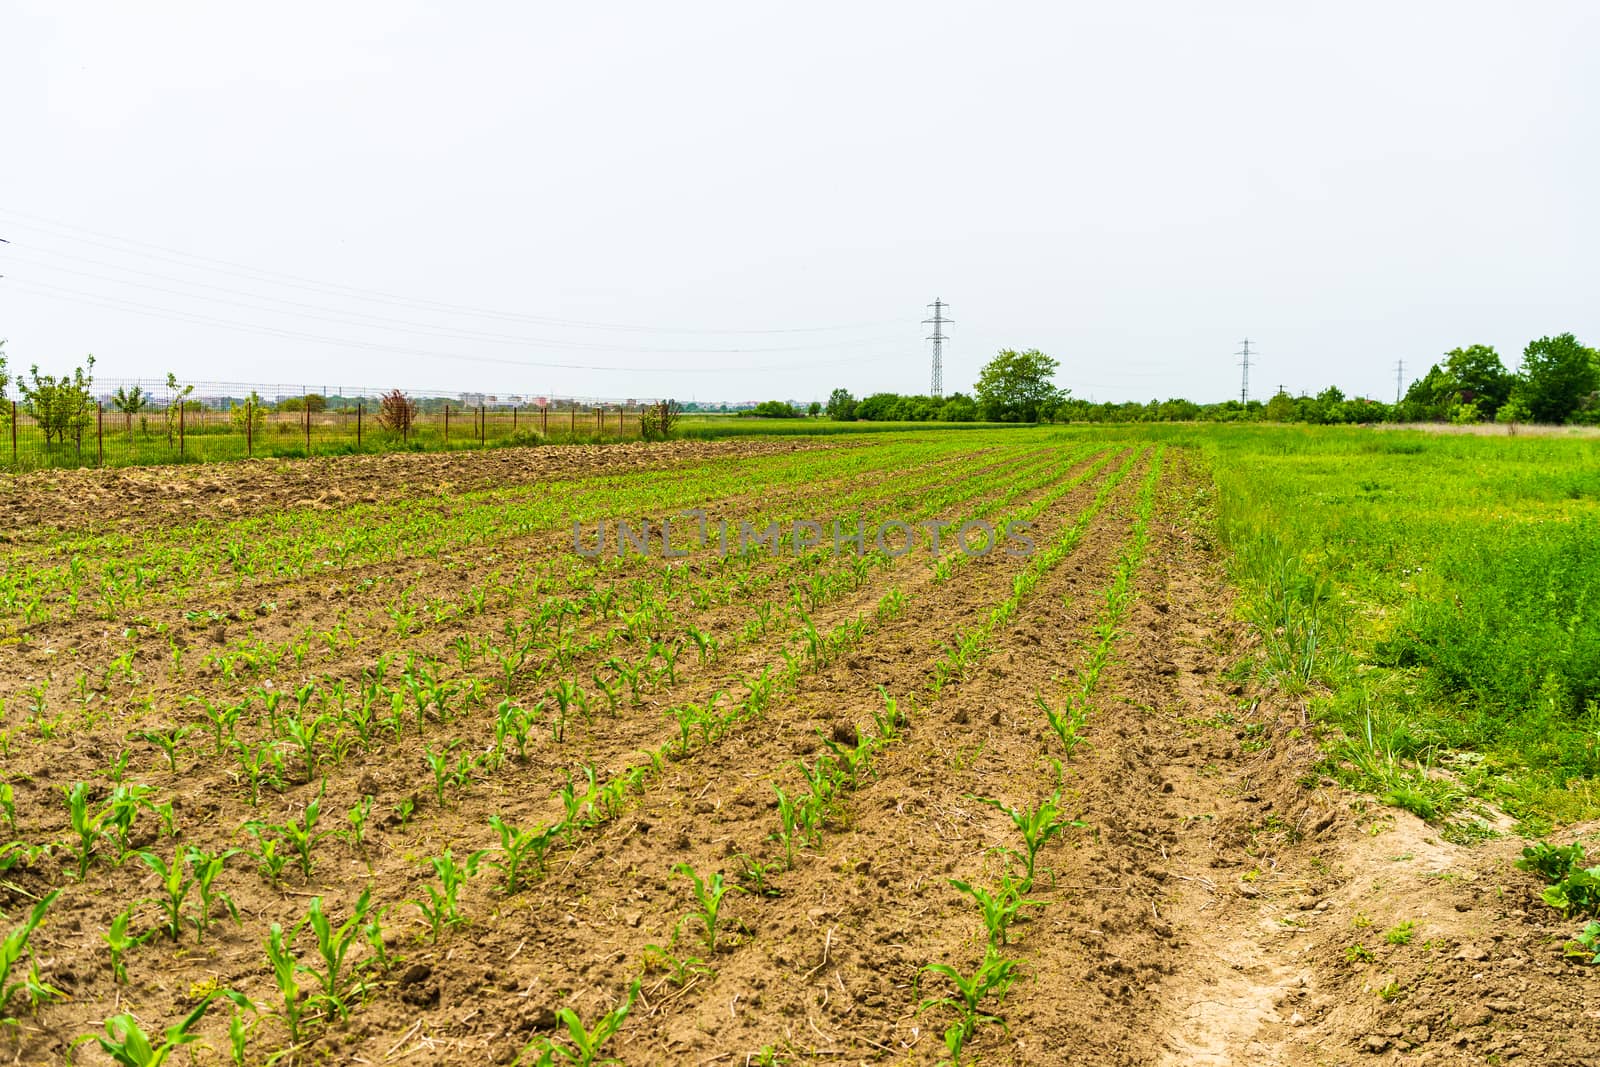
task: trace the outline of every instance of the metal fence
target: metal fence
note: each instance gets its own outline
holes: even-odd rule
[[[413,407],[409,419],[386,419],[381,400],[387,389],[344,389],[330,393],[276,386],[205,383],[188,392],[170,391],[164,383],[116,381],[96,384],[90,397],[66,415],[33,414],[27,404],[12,399],[0,404],[0,467],[21,471],[50,467],[115,466],[394,451],[434,451],[559,441],[613,441],[641,437],[640,415],[656,400],[636,398],[614,399],[414,391],[403,394]]]

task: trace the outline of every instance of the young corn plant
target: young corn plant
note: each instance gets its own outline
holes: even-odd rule
[[[646,945],[642,955],[643,965],[647,971],[664,971],[670,983],[681,989],[693,978],[699,975],[710,975],[716,973],[702,958],[691,956],[678,956],[672,950],[676,945],[678,932],[675,927],[666,947],[655,944]]]
[[[219,903],[236,924],[241,923],[239,911],[231,896],[220,888],[217,883],[228,859],[237,854],[238,850],[228,850],[218,853],[209,853],[197,847],[190,847],[184,856],[192,874],[194,887],[199,899],[199,907],[192,919],[197,931],[197,942],[202,942],[213,921],[216,908]]]
[[[220,996],[231,1001],[241,1008],[253,1008],[251,1002],[241,994],[230,990],[209,992],[184,1019],[163,1031],[159,1045],[143,1031],[137,1019],[131,1013],[122,1013],[105,1020],[104,1035],[87,1035],[75,1041],[74,1045],[93,1040],[121,1067],[159,1067],[167,1062],[178,1049],[199,1040],[201,1035],[194,1030],[215,999]]]
[[[525,1047],[517,1063],[528,1062],[530,1052],[538,1057],[530,1062],[539,1065],[561,1062],[578,1067],[599,1067],[623,1062],[603,1055],[604,1046],[614,1037],[629,1013],[638,994],[640,982],[636,979],[631,985],[624,1001],[605,1015],[591,1028],[586,1027],[572,1008],[562,1007],[556,1015],[566,1032],[564,1044],[553,1038],[539,1038]]]
[[[151,852],[143,851],[137,855],[157,876],[162,894],[155,898],[162,911],[164,922],[160,928],[175,944],[180,938],[183,926],[187,920],[185,910],[188,896],[194,884],[193,876],[184,861],[181,853],[176,850],[170,864]]]
[[[945,1006],[956,1010],[957,1018],[945,1032],[945,1043],[952,1064],[960,1065],[962,1052],[980,1024],[995,1023],[1005,1027],[1003,1018],[982,1010],[982,1002],[991,995],[1001,1002],[1018,975],[1019,965],[1017,961],[1001,957],[995,945],[990,941],[978,969],[970,976],[964,976],[952,966],[940,963],[926,965],[923,970],[946,978],[954,988],[955,996],[928,998],[921,1001],[917,1009],[918,1013],[930,1007]]]
[[[365,927],[371,907],[371,890],[369,886],[359,897],[349,918],[336,928],[323,911],[321,896],[313,898],[306,920],[316,940],[317,951],[323,962],[322,970],[306,964],[297,965],[299,971],[315,978],[320,989],[308,999],[310,1003],[322,1005],[342,1019],[348,1019],[350,1001],[361,994],[365,987],[361,982],[351,980],[345,969],[346,957]]]
[[[954,888],[972,898],[979,907],[991,943],[1004,947],[1008,941],[1008,929],[1023,907],[1046,907],[1046,901],[1024,899],[1022,886],[1008,874],[1004,874],[998,887],[992,891],[955,879],[948,880]]]
[[[1042,696],[1035,694],[1035,703],[1045,715],[1050,726],[1062,744],[1067,760],[1071,759],[1077,749],[1084,741],[1081,731],[1087,720],[1087,702],[1078,697],[1070,697],[1065,705],[1059,710],[1052,707]]]
[[[802,834],[802,825],[799,805],[778,786],[774,783],[774,788],[777,795],[780,829],[775,835],[783,846],[785,851],[785,870],[792,870],[794,866],[794,846],[796,841]]]
[[[275,741],[264,742],[253,747],[242,741],[235,740],[234,751],[240,769],[236,777],[244,780],[248,786],[251,806],[258,807],[263,785],[278,790],[283,788],[284,766],[282,756]]]
[[[717,928],[723,899],[728,892],[747,892],[742,887],[725,883],[723,875],[720,871],[714,873],[708,878],[702,878],[689,863],[679,863],[673,867],[673,873],[689,878],[692,882],[694,896],[700,910],[686,917],[702,923],[708,954],[715,956],[717,949]]]
[[[1023,838],[1024,848],[1021,852],[1007,848],[1001,850],[1023,859],[1025,875],[1019,884],[1022,892],[1030,891],[1034,880],[1037,854],[1052,837],[1070,827],[1082,827],[1087,824],[1069,818],[1060,806],[1060,793],[1058,789],[1054,794],[1032,809],[1012,808],[997,800],[968,794],[968,798],[993,807],[1008,815]]]
[[[124,956],[129,950],[142,944],[159,931],[155,929],[150,930],[141,935],[131,936],[128,931],[133,919],[133,906],[130,906],[113,919],[108,930],[101,935],[108,945],[114,983],[119,984],[126,984],[127,978]]]
[[[78,838],[76,845],[78,864],[78,879],[84,881],[95,854],[95,847],[104,834],[103,825],[107,815],[107,810],[90,812],[87,783],[78,782],[70,790],[66,790],[71,828]]]
[[[531,864],[536,872],[543,873],[546,855],[561,831],[561,825],[548,826],[541,824],[530,829],[518,829],[502,820],[498,815],[490,815],[490,826],[500,835],[502,860],[490,860],[490,864],[505,875],[505,893],[511,896],[520,890],[525,867]]]
[[[299,1043],[302,1017],[306,1006],[297,977],[300,967],[293,953],[293,940],[300,927],[294,927],[287,936],[279,923],[272,923],[266,942],[266,953],[283,1008],[279,1014],[288,1032],[291,1046]]]
[[[177,748],[181,741],[193,731],[193,726],[171,727],[162,730],[150,729],[131,732],[126,737],[126,741],[142,740],[157,746],[166,758],[169,770],[175,773],[178,769],[176,764]]]
[[[372,807],[375,802],[375,797],[365,794],[358,802],[347,810],[346,816],[351,826],[350,830],[335,832],[354,848],[359,851],[364,850],[366,829]]]
[[[27,977],[13,981],[12,973],[16,965],[28,948],[29,939],[40,924],[50,906],[60,894],[61,890],[54,890],[39,900],[34,906],[27,919],[0,937],[0,1025],[18,1025],[16,1019],[6,1015],[9,1003],[13,996],[28,985]]]
[[[442,928],[466,922],[459,908],[459,892],[466,880],[475,875],[478,865],[487,850],[475,851],[467,856],[464,863],[457,863],[451,850],[447,848],[441,856],[433,857],[430,862],[439,880],[439,887],[428,885],[424,887],[428,895],[428,900],[412,901],[429,923],[432,943],[437,944]]]

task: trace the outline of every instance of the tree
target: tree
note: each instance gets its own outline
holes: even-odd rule
[[[169,399],[165,414],[166,432],[169,443],[177,438],[183,410],[188,396],[194,392],[194,384],[180,386],[174,372],[169,372],[166,381]]]
[[[1045,412],[1064,402],[1070,393],[1054,385],[1052,380],[1060,362],[1035,349],[1020,352],[1004,349],[981,370],[975,389],[978,405],[985,420],[1037,422]]]
[[[1286,392],[1280,389],[1267,403],[1265,407],[1264,417],[1267,421],[1276,422],[1286,422],[1293,421],[1296,411],[1296,406],[1293,398]]]
[[[244,404],[235,403],[230,405],[229,414],[231,424],[241,432],[245,432],[247,419],[251,434],[259,433],[264,423],[267,412],[266,405],[258,394],[253,389]]]
[[[786,401],[776,400],[769,400],[758,404],[750,411],[751,416],[761,418],[790,418],[799,417],[799,412]]]
[[[901,400],[900,394],[881,392],[867,396],[856,403],[854,415],[856,419],[867,421],[892,421],[894,412],[894,408]]]
[[[323,413],[327,408],[327,398],[321,394],[312,393],[297,397],[284,398],[278,405],[278,410],[284,412],[304,412],[308,411],[313,414]]]
[[[1543,337],[1525,347],[1517,390],[1536,422],[1562,423],[1587,402],[1590,394],[1600,387],[1596,352],[1581,345],[1570,332],[1553,337]]]
[[[815,418],[821,413],[823,406],[820,402],[813,400],[808,406],[808,413],[810,417]]]
[[[134,416],[143,412],[150,406],[150,396],[143,391],[141,386],[136,384],[130,389],[120,385],[111,398],[113,407],[125,415],[125,427],[131,437],[133,431],[132,420]]]
[[[978,415],[977,405],[971,398],[960,392],[956,392],[944,400],[938,411],[937,420],[948,422],[968,422],[977,421]]]
[[[81,447],[82,435],[93,421],[92,374],[95,358],[90,354],[86,359],[86,366],[74,368],[71,377],[41,375],[36,364],[30,368],[31,382],[18,378],[18,385],[28,413],[36,422],[45,436],[46,444],[65,443],[69,437]]]
[[[829,417],[837,421],[854,421],[857,416],[856,410],[857,404],[855,399],[848,389],[836,388],[831,392],[829,400],[826,405],[825,410]]]
[[[1475,404],[1484,417],[1491,419],[1510,396],[1514,380],[1504,367],[1495,349],[1490,346],[1474,344],[1465,348],[1456,348],[1447,353],[1444,365],[1445,374],[1459,404]]]

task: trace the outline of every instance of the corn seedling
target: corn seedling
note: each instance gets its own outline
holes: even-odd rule
[[[211,924],[216,905],[221,904],[237,925],[240,921],[238,909],[230,895],[218,887],[216,880],[224,869],[226,861],[238,851],[230,850],[214,854],[206,852],[196,847],[190,847],[184,856],[193,876],[194,886],[199,898],[199,908],[192,920],[197,930],[197,941],[202,941]]]
[[[365,832],[375,797],[366,794],[346,811],[347,819],[351,826],[350,830],[338,832],[353,848],[360,850],[364,848]]]
[[[437,943],[441,930],[445,927],[459,924],[465,921],[459,909],[459,890],[466,880],[474,875],[485,850],[479,850],[468,855],[464,863],[458,864],[448,847],[441,856],[433,857],[430,862],[439,880],[439,887],[428,885],[424,887],[429,896],[427,901],[413,901],[430,925],[432,943]]]
[[[284,765],[276,742],[265,742],[253,747],[242,741],[234,741],[234,752],[240,768],[238,776],[248,784],[251,807],[258,806],[263,784],[281,790]]]
[[[1087,720],[1087,706],[1077,698],[1069,698],[1068,702],[1059,710],[1052,708],[1046,700],[1036,694],[1034,699],[1036,704],[1044,713],[1050,726],[1061,742],[1066,756],[1070,760],[1076,750],[1083,742],[1081,730]]]
[[[794,800],[775,784],[774,788],[778,798],[778,809],[780,824],[780,829],[776,835],[785,848],[785,870],[792,870],[794,866],[794,843],[801,830],[800,811]]]
[[[647,971],[665,971],[668,982],[681,989],[693,978],[699,975],[708,975],[716,973],[702,958],[689,956],[678,957],[671,950],[675,944],[678,931],[674,930],[673,937],[667,947],[654,944],[645,945],[642,960]]]
[[[531,863],[536,871],[543,872],[546,854],[562,827],[540,825],[531,829],[520,830],[503,821],[498,815],[490,815],[489,823],[500,835],[502,860],[491,860],[490,865],[501,871],[506,878],[505,891],[507,895],[515,894],[520,889],[524,866]]]
[[[778,865],[778,860],[762,861],[742,854],[737,857],[742,863],[741,878],[750,886],[747,891],[761,896],[776,897],[781,895],[781,890],[769,881]]]
[[[950,884],[959,891],[971,897],[979,907],[991,943],[1003,946],[1007,944],[1007,932],[1010,924],[1024,906],[1045,907],[1046,901],[1023,899],[1021,886],[1008,875],[1003,875],[1000,886],[992,892],[980,886],[974,886],[958,879],[950,879]]]
[[[266,953],[283,1008],[279,1015],[288,1031],[291,1045],[299,1042],[300,1025],[305,1003],[302,999],[300,986],[296,976],[300,969],[293,952],[293,939],[299,928],[295,927],[287,936],[279,923],[272,923],[266,942]]]
[[[106,817],[106,811],[90,813],[87,785],[79,781],[67,793],[70,825],[77,838],[78,879],[83,882],[94,855],[95,847],[103,834],[102,825]]]
[[[939,963],[926,965],[923,970],[946,978],[954,988],[955,996],[923,999],[918,1006],[918,1013],[933,1006],[946,1006],[956,1010],[958,1017],[944,1035],[952,1063],[959,1064],[961,1053],[979,1025],[985,1023],[998,1023],[1004,1028],[1004,1019],[981,1010],[982,1002],[991,995],[1001,1002],[1018,975],[1018,961],[1002,958],[992,941],[986,946],[984,958],[971,977],[964,976],[950,965]]]
[[[151,852],[139,852],[139,857],[158,877],[161,895],[155,898],[162,911],[165,922],[160,928],[174,943],[179,940],[185,919],[184,910],[188,895],[193,886],[193,878],[180,853],[176,851],[170,864]]]
[[[0,1016],[4,1016],[12,996],[27,986],[26,978],[12,982],[11,976],[16,964],[27,950],[30,937],[42,921],[49,907],[60,894],[61,890],[54,890],[38,901],[25,921],[10,930],[0,940]],[[0,1024],[17,1025],[17,1019],[9,1017],[0,1017]]]
[[[166,758],[169,770],[175,773],[177,769],[176,761],[177,745],[194,730],[192,726],[184,726],[157,730],[152,729],[130,732],[125,740],[142,740],[157,746]]]
[[[557,1013],[557,1018],[566,1030],[565,1045],[551,1038],[540,1038],[525,1048],[518,1062],[525,1062],[529,1053],[537,1053],[539,1058],[533,1062],[537,1064],[554,1064],[558,1055],[563,1062],[579,1067],[598,1067],[610,1064],[621,1064],[620,1060],[602,1055],[604,1047],[620,1028],[632,1007],[639,990],[639,983],[636,979],[631,985],[626,998],[620,1005],[604,1015],[592,1028],[586,1028],[577,1014],[571,1008],[563,1007]]]
[[[108,930],[101,935],[108,945],[114,983],[125,984],[127,979],[124,957],[128,950],[141,945],[158,931],[153,929],[140,936],[131,936],[128,931],[132,921],[133,907],[130,906],[113,919]]]
[[[252,1007],[247,998],[233,991],[215,991],[206,995],[187,1017],[163,1032],[160,1044],[153,1043],[152,1038],[144,1033],[137,1019],[131,1013],[122,1013],[105,1020],[104,1035],[88,1035],[75,1041],[74,1045],[93,1039],[120,1067],[159,1067],[167,1062],[176,1050],[201,1038],[195,1028],[216,998],[220,996],[232,1001],[241,1008]]]
[[[689,863],[679,863],[673,867],[673,873],[688,877],[692,882],[694,896],[700,910],[690,914],[688,918],[696,919],[702,924],[708,953],[714,956],[716,952],[717,928],[722,902],[729,891],[746,892],[741,886],[725,884],[723,874],[719,871],[714,873],[708,878],[702,878]]]
[[[1012,808],[996,800],[968,794],[968,798],[993,807],[1007,814],[1023,838],[1024,850],[1020,854],[1014,849],[1001,849],[1013,855],[1022,855],[1026,875],[1020,883],[1021,891],[1027,892],[1033,884],[1037,854],[1052,837],[1068,827],[1083,827],[1085,823],[1067,818],[1060,806],[1059,790],[1032,809]]]
[[[346,956],[361,934],[371,908],[371,891],[368,887],[360,895],[349,918],[335,928],[322,909],[322,896],[313,898],[306,920],[316,940],[317,951],[323,962],[322,970],[300,963],[297,969],[316,978],[320,989],[309,1001],[327,1007],[343,1019],[349,1018],[349,1002],[352,997],[358,996],[364,987],[359,983],[351,984],[344,973]]]

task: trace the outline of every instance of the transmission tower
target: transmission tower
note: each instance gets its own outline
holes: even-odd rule
[[[1241,395],[1241,403],[1245,405],[1248,401],[1248,387],[1251,351],[1251,342],[1247,337],[1242,343],[1242,350],[1235,354],[1242,357],[1240,363],[1242,370]]]
[[[944,317],[943,312],[947,305],[937,298],[932,304],[928,305],[934,312],[933,317],[922,322],[933,326],[933,332],[926,338],[932,342],[932,363],[930,395],[935,398],[942,398],[942,344],[945,338],[943,326],[953,323],[952,319]]]
[[[1404,360],[1397,360],[1396,369],[1396,406],[1400,404],[1402,397],[1402,387]]]

